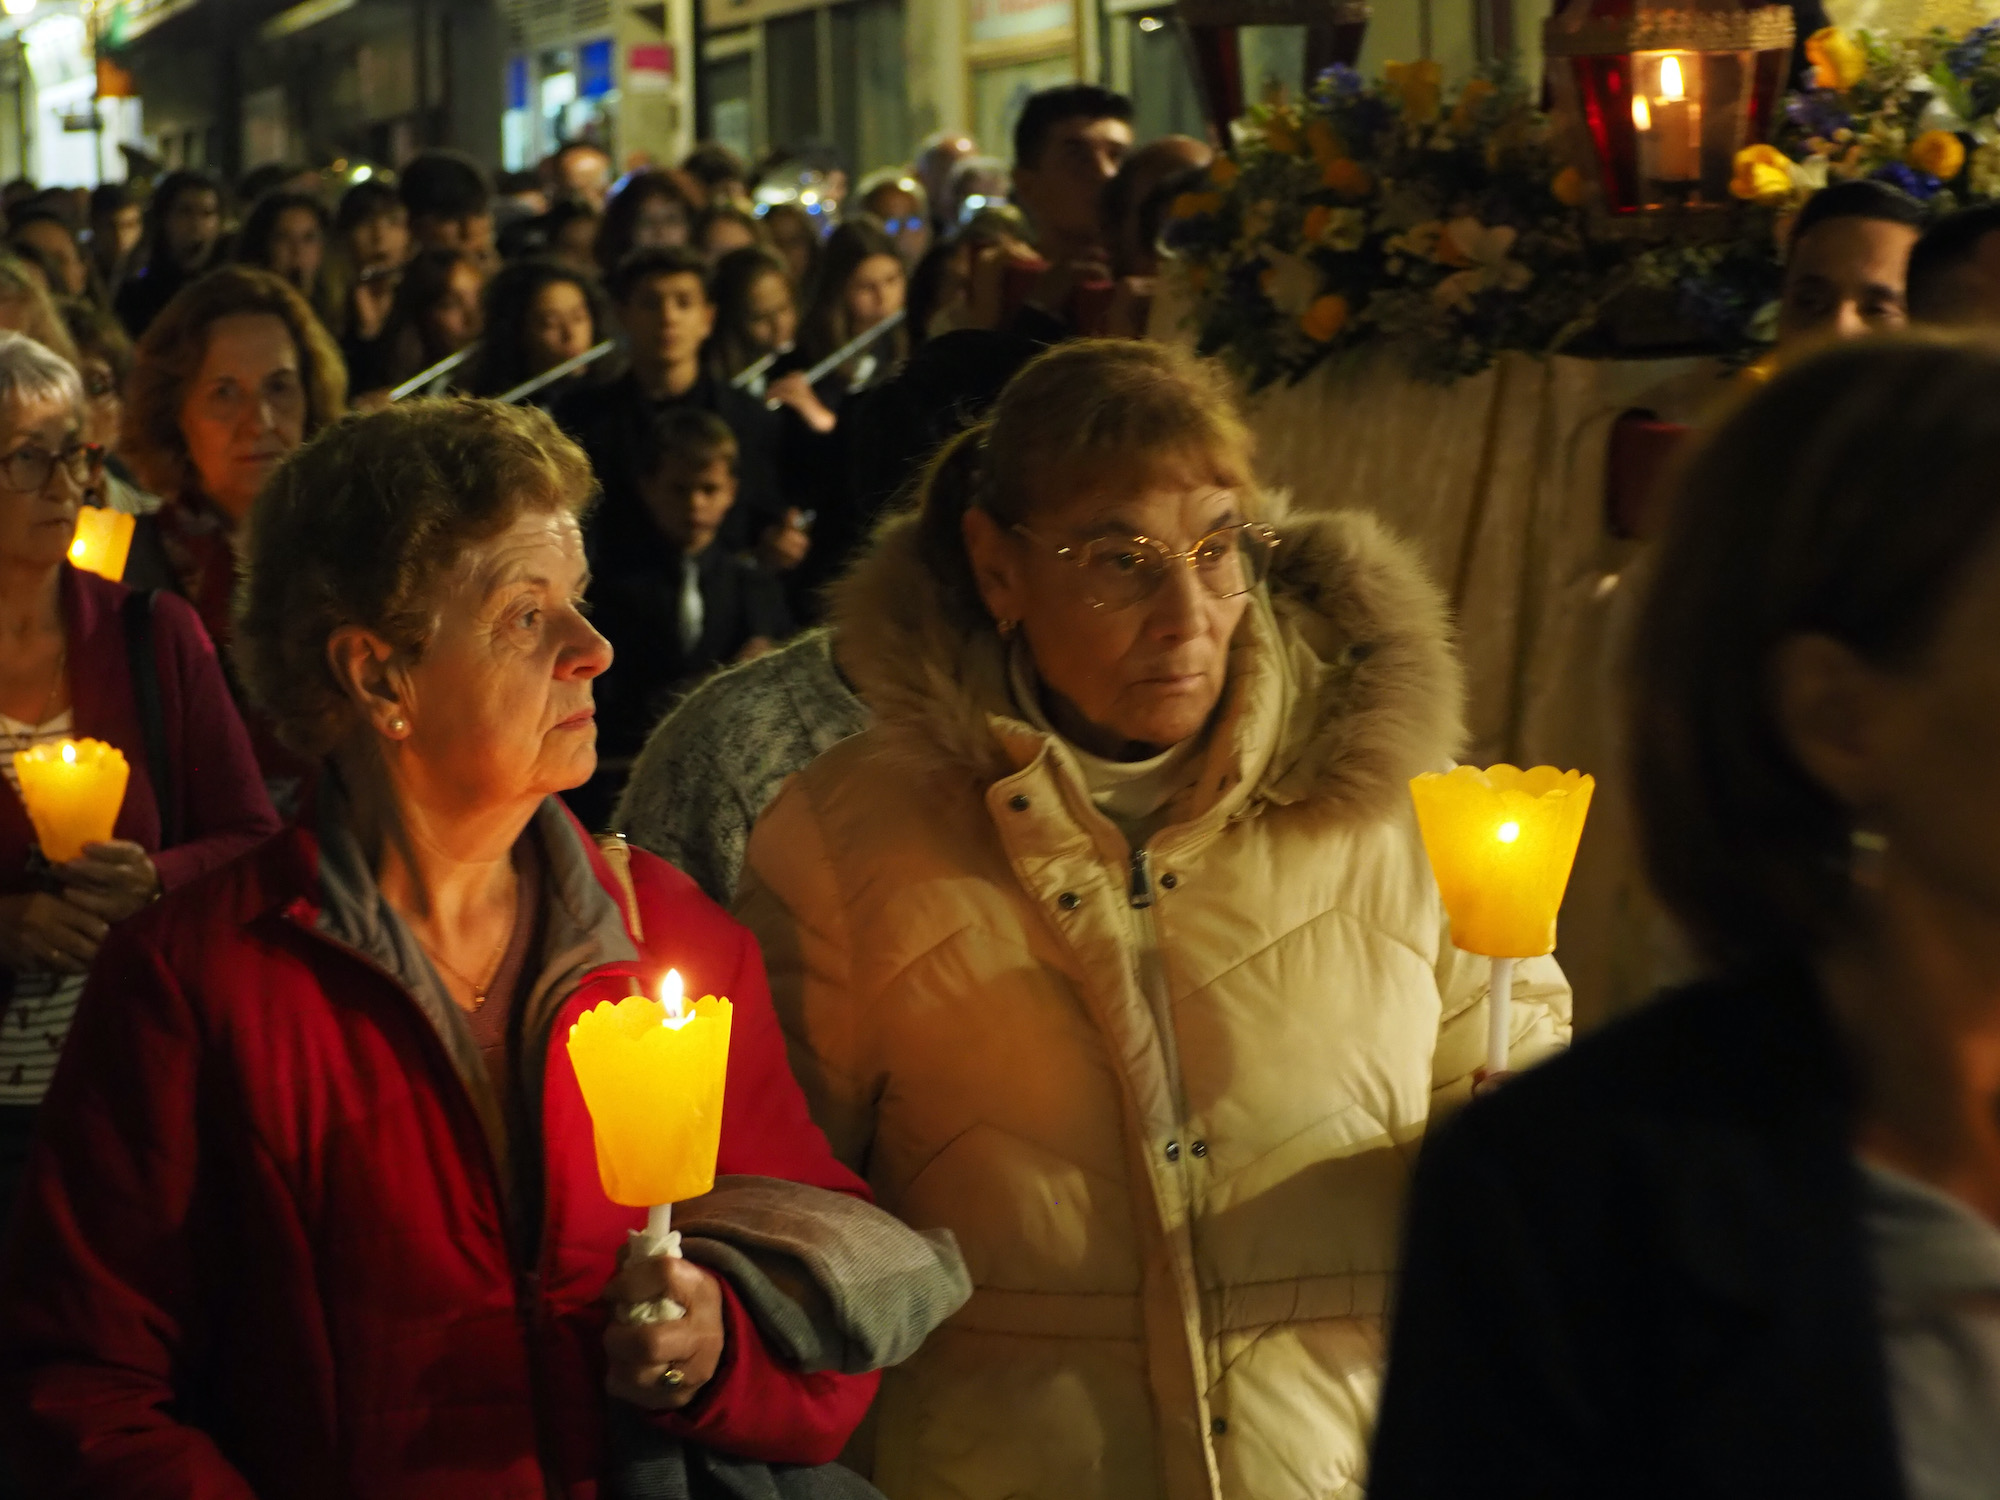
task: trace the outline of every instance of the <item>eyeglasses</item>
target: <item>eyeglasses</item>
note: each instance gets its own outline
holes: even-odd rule
[[[1175,563],[1184,562],[1213,597],[1227,599],[1251,592],[1266,580],[1279,536],[1270,527],[1255,523],[1243,523],[1214,530],[1185,552],[1173,551],[1154,539],[1141,536],[1099,538],[1072,547],[1052,544],[1020,525],[1012,529],[1079,569],[1085,592],[1094,609],[1123,609],[1143,602],[1156,594]]]
[[[58,454],[33,445],[27,446],[0,460],[0,477],[8,490],[19,493],[38,493],[46,488],[59,462],[76,485],[86,485],[102,472],[106,451],[96,444],[78,443],[67,446]]]

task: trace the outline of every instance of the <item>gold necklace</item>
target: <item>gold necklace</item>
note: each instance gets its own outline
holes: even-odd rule
[[[475,1012],[481,1008],[488,998],[512,939],[518,915],[519,889],[519,874],[515,872],[512,892],[516,915],[510,919],[506,930],[491,959],[484,981],[475,980],[456,967],[412,928],[411,930],[428,955],[451,975],[472,991],[473,1001],[471,1009]]]

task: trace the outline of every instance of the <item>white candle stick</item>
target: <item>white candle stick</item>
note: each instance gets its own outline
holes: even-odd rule
[[[1516,960],[1509,958],[1492,958],[1489,989],[1489,1025],[1487,1055],[1487,1073],[1490,1078],[1508,1070],[1511,1047],[1511,994]]]

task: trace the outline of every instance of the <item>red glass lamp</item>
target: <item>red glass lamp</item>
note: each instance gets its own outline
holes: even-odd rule
[[[1299,84],[1301,98],[1319,73],[1336,64],[1353,66],[1359,57],[1371,15],[1367,0],[1180,0],[1174,12],[1184,38],[1214,141],[1225,149],[1230,141],[1229,127],[1254,101],[1246,97],[1241,28],[1247,26],[1304,26],[1305,66]]]
[[[1592,186],[1599,206],[1611,221],[1642,225],[1689,211],[1722,210],[1732,202],[1729,187],[1737,151],[1768,139],[1781,104],[1796,29],[1790,6],[1721,0],[1565,0],[1544,25],[1544,49],[1555,116],[1575,165]]]

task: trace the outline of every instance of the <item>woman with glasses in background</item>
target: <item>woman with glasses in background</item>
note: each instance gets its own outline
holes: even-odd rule
[[[945,446],[922,483],[917,512],[891,522],[834,594],[833,655],[875,718],[791,779],[753,832],[737,909],[760,938],[802,1086],[837,1152],[911,1225],[953,1230],[974,1276],[973,1301],[882,1385],[874,1480],[894,1500],[1007,1495],[1026,1500],[1359,1496],[1407,1167],[1435,1106],[1469,1094],[1484,1044],[1486,965],[1455,950],[1414,821],[1408,778],[1446,764],[1461,742],[1461,683],[1443,599],[1409,551],[1362,514],[1326,513],[1273,525],[1253,472],[1250,437],[1213,369],[1160,344],[1081,340],[1057,346],[1020,371],[985,420]],[[1569,990],[1550,959],[1523,966],[1512,1053],[1523,1064],[1568,1038]]]
[[[264,482],[291,451],[345,412],[345,371],[334,343],[297,289],[270,272],[232,265],[212,273],[176,294],[141,338],[126,398],[120,450],[144,488],[163,498],[159,513],[142,521],[126,581],[176,591],[194,605],[211,637],[226,652],[232,633],[231,614],[246,516]],[[288,812],[308,769],[252,716],[250,728],[272,797]]]
[[[66,557],[84,496],[102,477],[104,450],[89,439],[86,395],[73,367],[24,335],[0,331],[0,779],[0,1039],[0,1221],[10,1212],[35,1113],[60,1053],[85,976],[109,930],[162,893],[242,853],[278,827],[215,655],[193,610],[177,598],[150,598],[70,565]],[[21,796],[13,755],[40,744],[88,736],[119,748],[129,765],[129,779],[112,840],[88,845],[79,857],[53,866],[43,856]]]

